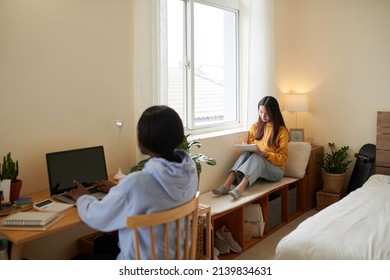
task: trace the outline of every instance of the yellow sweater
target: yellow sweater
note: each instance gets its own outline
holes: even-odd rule
[[[276,146],[270,147],[267,144],[268,140],[272,134],[273,128],[271,124],[267,123],[266,126],[264,135],[262,139],[258,140],[255,139],[255,136],[258,129],[257,123],[252,125],[249,131],[248,140],[248,144],[256,144],[260,149],[269,153],[269,155],[267,158],[268,161],[278,166],[284,170],[285,166],[288,156],[288,151],[289,133],[286,127],[282,126],[279,128],[279,132],[276,141]]]

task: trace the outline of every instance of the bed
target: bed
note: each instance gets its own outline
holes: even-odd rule
[[[322,259],[332,260],[373,259],[390,259],[390,213],[390,112],[377,112],[377,135],[375,173],[361,187],[350,193],[338,202],[326,208],[307,219],[278,243],[275,253],[275,259],[300,259],[306,260],[313,259],[317,260]]]

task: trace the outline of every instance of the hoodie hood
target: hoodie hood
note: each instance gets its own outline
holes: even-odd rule
[[[183,200],[183,198],[188,196],[188,192],[194,192],[189,186],[198,185],[198,177],[195,163],[187,152],[183,150],[177,150],[176,153],[179,153],[183,160],[180,163],[168,161],[166,159],[158,157],[150,159],[145,165],[143,171],[148,173],[158,182],[161,187],[168,195],[171,199],[175,201],[179,201]]]

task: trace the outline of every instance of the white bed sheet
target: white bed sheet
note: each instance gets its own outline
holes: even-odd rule
[[[316,260],[321,259],[333,260],[372,259],[390,259],[390,176],[375,174],[370,177],[362,187],[352,192],[348,195],[338,202],[331,205],[304,221],[293,231],[282,239],[276,247],[275,259],[299,259],[307,260],[312,259]]]

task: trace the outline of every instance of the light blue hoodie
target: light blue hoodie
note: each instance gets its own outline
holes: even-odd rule
[[[183,158],[181,163],[170,162],[162,158],[151,158],[145,165],[143,171],[131,173],[120,181],[116,187],[111,188],[108,194],[100,201],[89,195],[83,195],[78,199],[76,204],[81,220],[94,229],[107,232],[119,230],[119,247],[121,251],[117,258],[120,259],[135,259],[133,241],[133,235],[132,231],[126,229],[126,218],[127,216],[151,213],[175,207],[191,200],[195,195],[198,190],[198,177],[195,164],[187,152],[183,150],[177,150]],[[140,230],[141,258],[149,260],[149,234],[147,230]],[[161,238],[156,241],[156,243],[163,242],[163,235],[161,233],[156,235]],[[174,245],[174,241],[169,243]]]

